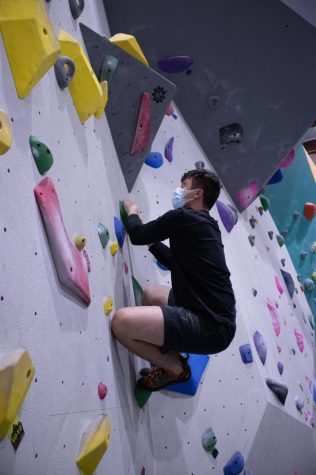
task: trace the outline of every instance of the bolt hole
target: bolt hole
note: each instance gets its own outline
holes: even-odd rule
[[[32,373],[32,371],[30,368],[27,372],[26,378],[27,377],[28,379],[31,375]]]
[[[48,32],[46,28],[43,28],[43,31],[44,35],[48,35]]]

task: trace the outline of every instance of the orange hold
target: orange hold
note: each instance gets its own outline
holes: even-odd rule
[[[305,203],[304,208],[304,213],[305,217],[309,220],[312,220],[314,216],[316,211],[316,207],[315,204],[311,203],[307,202],[309,203]]]

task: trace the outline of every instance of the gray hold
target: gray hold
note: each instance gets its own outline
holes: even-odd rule
[[[74,19],[77,19],[81,14],[85,6],[85,4],[84,0],[69,0],[69,4],[71,12],[72,15]]]
[[[57,82],[60,88],[60,89],[64,89],[69,86],[70,83],[75,73],[75,67],[74,63],[69,57],[65,56],[60,56],[54,65],[54,68]]]
[[[196,164],[195,165],[196,169],[200,170],[203,169],[204,169],[205,165],[203,161],[198,161],[194,163]]]
[[[255,236],[253,235],[249,235],[248,237],[249,243],[250,241],[251,246],[254,246],[255,242]]]

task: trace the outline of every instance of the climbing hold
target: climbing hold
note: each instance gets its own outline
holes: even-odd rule
[[[57,192],[51,179],[46,177],[37,185],[34,191],[37,202],[40,209],[57,273],[59,279],[62,284],[74,293],[88,305],[90,304],[90,295],[87,265],[84,257],[76,248],[67,235],[60,208]]]
[[[260,195],[260,201],[262,206],[265,212],[266,211],[269,209],[270,205],[269,199],[265,196],[264,195]]]
[[[300,216],[300,213],[298,212],[294,212],[292,216],[294,220],[298,220]]]
[[[282,363],[280,362],[278,362],[277,367],[280,374],[281,376],[283,373],[284,367]]]
[[[295,149],[292,149],[288,154],[281,162],[279,166],[279,168],[285,168],[289,167],[292,163],[294,159],[295,155]]]
[[[231,232],[231,231],[238,220],[238,217],[237,210],[233,207],[228,204],[226,205],[222,202],[219,200],[216,201],[216,206],[220,217],[223,224],[225,228],[228,233]]]
[[[174,137],[171,137],[168,141],[165,147],[164,154],[165,158],[169,161],[170,164],[173,160],[173,151]]]
[[[2,110],[0,108],[0,155],[2,155],[6,153],[10,148],[12,144],[13,136],[11,123],[10,119],[6,113]]]
[[[87,252],[84,248],[82,251],[82,253],[85,259],[86,260],[88,273],[92,272],[91,271],[91,265],[89,257]]]
[[[259,331],[256,331],[253,336],[253,340],[259,357],[263,365],[264,365],[266,360],[267,354],[267,348],[266,344],[262,335]]]
[[[128,215],[127,215],[124,204],[124,201],[119,201],[119,205],[120,217],[126,231],[127,225]]]
[[[316,270],[314,270],[311,277],[314,283],[316,280]]]
[[[123,266],[125,274],[127,274],[129,269],[128,270],[128,266],[126,262],[123,262]]]
[[[110,246],[110,251],[112,256],[115,256],[118,251],[118,241],[116,240],[112,242]]]
[[[91,65],[80,44],[67,32],[60,30],[59,39],[61,47],[61,54],[70,58],[75,64],[76,72],[68,88],[80,120],[83,123],[94,114],[97,119],[101,117],[106,105],[108,97],[108,85],[106,81],[99,82],[92,69]]]
[[[304,215],[308,220],[312,220],[314,216],[316,211],[316,207],[315,204],[309,202],[304,204]]]
[[[44,2],[36,0],[17,0],[13,2],[4,0],[0,0],[0,28],[3,40],[17,92],[19,98],[23,99],[27,97],[30,92],[43,76],[57,60],[59,51],[59,44],[52,25],[47,14]]]
[[[77,249],[80,251],[85,247],[86,243],[86,239],[84,235],[80,234],[81,235],[76,235],[74,239],[74,243]]]
[[[97,228],[99,237],[102,245],[103,249],[105,249],[110,237],[108,229],[101,223],[99,223]]]
[[[56,77],[57,82],[61,90],[67,87],[68,87],[75,73],[75,65],[74,63],[69,57],[65,56],[60,56],[57,60],[54,65],[54,69]]]
[[[276,238],[279,245],[281,247],[283,246],[285,241],[284,242],[284,238],[283,236],[278,234],[277,236],[276,234]]]
[[[246,208],[253,200],[256,196],[258,192],[258,187],[256,183],[251,183],[245,189],[241,190],[237,193],[237,198],[241,207],[242,208]]]
[[[283,180],[283,175],[281,171],[282,170],[277,170],[267,183],[267,185],[277,184]]]
[[[303,251],[300,253],[300,258],[301,260],[305,260],[306,256],[307,256],[307,252]]]
[[[314,330],[315,326],[313,317],[310,313],[310,315],[308,315],[309,322],[312,329]]]
[[[170,269],[163,264],[158,260],[156,260],[156,263],[159,268],[165,271],[169,271]]]
[[[292,299],[294,292],[295,287],[293,279],[290,273],[287,272],[280,269],[281,272],[284,280],[287,287],[287,289],[291,298]]]
[[[131,155],[139,154],[143,152],[147,147],[150,136],[151,131],[152,115],[152,110],[151,97],[148,92],[143,92],[141,97],[141,101],[138,119],[135,133],[134,140],[130,154]]]
[[[112,312],[113,306],[113,301],[112,297],[108,297],[103,299],[103,306],[104,312],[107,316],[108,315]]]
[[[216,96],[212,95],[214,96],[209,96],[207,99],[208,105],[209,103],[210,108],[214,110],[215,109],[219,106],[220,102],[220,97],[215,95]]]
[[[280,260],[283,267],[285,266],[285,258],[281,258],[281,260]]]
[[[203,433],[202,438],[202,445],[204,449],[206,452],[210,452],[215,459],[219,453],[215,446],[216,446],[217,440],[217,439],[214,432],[212,428],[209,428]]]
[[[196,161],[195,164],[196,169],[200,170],[205,168],[205,163],[202,161]]]
[[[275,276],[275,282],[278,290],[280,294],[283,294],[283,290],[284,291],[281,283],[277,276]]]
[[[142,300],[143,290],[141,286],[134,276],[132,276],[132,283],[135,301],[135,305],[137,306],[141,306],[143,305]]]
[[[29,141],[31,150],[35,163],[40,174],[42,175],[52,167],[53,163],[53,159],[52,155],[50,151],[45,144],[40,141],[34,136],[30,134]]]
[[[104,385],[101,381],[98,386],[98,394],[100,399],[102,400],[106,397],[108,390],[106,385]]]
[[[297,329],[294,330],[297,343],[298,346],[301,353],[303,352],[304,348],[304,339],[303,335],[301,331]]]
[[[252,228],[254,229],[256,225],[257,221],[254,217],[255,216],[251,216],[251,219],[250,217],[249,222]]]
[[[110,84],[117,69],[118,65],[118,60],[115,56],[105,55],[102,65],[100,77],[100,82],[103,81],[107,81],[109,85]]]
[[[307,279],[304,280],[304,286],[305,290],[309,292],[313,290],[314,288],[314,283],[312,279],[307,278]]]
[[[285,240],[288,234],[288,230],[282,230],[280,234],[282,235]]]
[[[262,206],[261,206],[257,208],[257,209],[261,216],[262,214],[263,216],[264,210]]]
[[[316,242],[313,242],[310,249],[311,254],[315,254],[316,252]]]
[[[119,218],[115,217],[114,218],[114,225],[116,237],[120,248],[122,248],[124,243],[125,237],[125,230],[124,226],[122,222]]]
[[[161,153],[157,152],[152,152],[151,151],[144,161],[145,164],[151,167],[156,169],[161,167],[163,164],[163,158]]]
[[[141,472],[141,474],[139,475],[145,475],[145,468],[143,465]]]
[[[150,397],[152,393],[151,391],[147,390],[140,389],[137,385],[135,385],[134,390],[134,395],[138,405],[142,409]]]
[[[225,146],[230,143],[240,143],[242,142],[243,134],[243,130],[240,124],[236,123],[234,123],[227,126],[225,126],[219,129],[220,141],[221,147]]]
[[[167,109],[165,113],[168,116],[170,116],[174,114],[174,109],[172,105],[170,104],[169,104]]]
[[[73,18],[76,19],[80,16],[84,8],[85,4],[84,0],[69,0],[69,5]]]
[[[188,381],[180,384],[174,383],[168,385],[165,389],[169,391],[185,394],[189,395],[194,396],[201,385],[201,381],[205,370],[210,358],[210,355],[204,355],[194,354],[188,353],[191,372],[191,379]]]
[[[255,236],[253,235],[249,235],[248,237],[249,243],[250,241],[251,246],[254,246],[255,242]]]
[[[268,231],[268,235],[271,241],[273,238],[273,233],[274,235],[273,231]]]
[[[266,378],[266,383],[269,388],[276,396],[283,406],[285,403],[288,392],[288,389],[286,385],[282,383],[280,383],[276,381],[271,378]]]
[[[304,403],[303,399],[302,399],[297,396],[296,398],[295,396],[295,402],[297,410],[301,411],[304,407]]]
[[[252,287],[252,292],[255,297],[257,294],[257,290],[253,288]]]
[[[269,309],[272,320],[272,325],[273,323],[274,330],[277,336],[279,336],[281,329],[280,322],[277,310],[276,308],[270,300],[268,298],[267,305],[268,309]]]
[[[282,350],[280,346],[278,344],[277,346],[277,347],[279,354]]]
[[[252,363],[253,361],[252,351],[251,348],[250,344],[244,344],[239,347],[240,354],[243,362],[246,364]]]
[[[158,61],[158,67],[163,71],[167,73],[180,73],[185,71],[189,69],[193,63],[193,59],[187,56],[174,56],[172,57],[165,58],[163,59]]]
[[[108,415],[103,415],[98,418],[97,422],[91,424],[83,435],[80,452],[76,460],[77,466],[87,475],[92,475],[104,454],[108,448],[111,431],[111,422]]]
[[[244,468],[244,459],[242,455],[239,451],[236,451],[232,456],[226,463],[224,467],[223,466],[224,475],[239,475],[242,471]]]
[[[148,62],[143,53],[135,37],[134,36],[122,33],[120,33],[108,38],[111,42],[140,61],[148,67]]]
[[[3,440],[17,415],[29,389],[31,383],[35,372],[35,369],[29,353],[23,348],[19,348],[2,354],[0,358],[0,440]]]

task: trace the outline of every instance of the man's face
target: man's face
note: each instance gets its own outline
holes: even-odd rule
[[[192,188],[192,177],[188,177],[190,178],[187,178],[181,182],[181,187],[182,189],[191,190]]]

